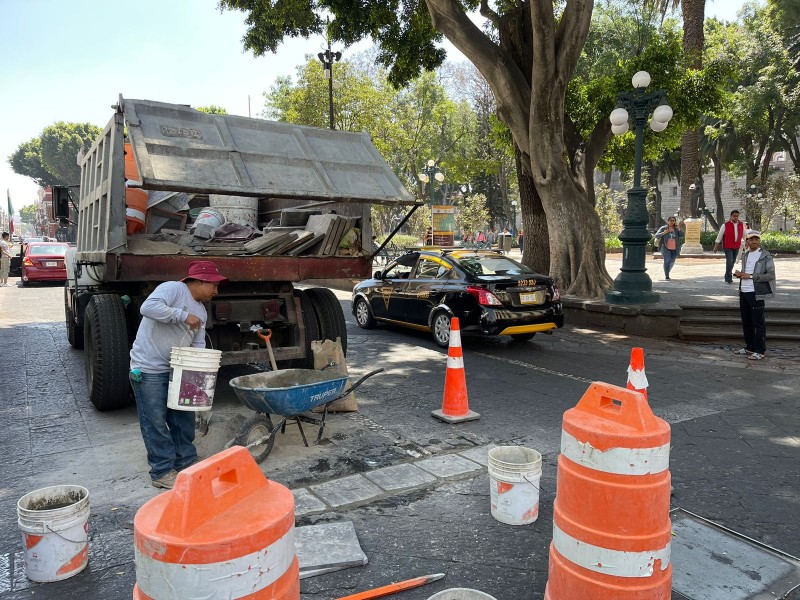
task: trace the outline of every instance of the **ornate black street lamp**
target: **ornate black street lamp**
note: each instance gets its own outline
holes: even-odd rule
[[[333,83],[332,66],[334,62],[338,62],[342,56],[342,52],[332,52],[330,46],[330,40],[328,37],[328,48],[323,52],[318,53],[318,59],[323,63],[325,77],[328,79],[329,87],[329,127],[331,130],[335,129],[334,122],[333,93]]]
[[[420,181],[429,184],[429,202],[431,206],[434,204],[434,190],[433,179],[441,183],[445,178],[443,173],[435,163],[434,159],[429,159],[419,176]]]
[[[614,282],[614,290],[606,292],[606,301],[615,304],[635,304],[659,302],[659,295],[652,291],[652,282],[645,269],[646,247],[651,237],[647,229],[648,219],[646,204],[648,190],[641,185],[644,127],[648,120],[651,128],[657,132],[664,131],[674,112],[666,103],[666,90],[645,91],[651,79],[647,72],[641,71],[633,75],[632,82],[635,89],[618,95],[618,106],[611,114],[612,132],[616,135],[622,135],[629,130],[629,119],[632,119],[635,133],[635,154],[633,187],[627,191],[628,202],[623,221],[624,228],[619,237],[623,245],[623,257],[621,271]]]

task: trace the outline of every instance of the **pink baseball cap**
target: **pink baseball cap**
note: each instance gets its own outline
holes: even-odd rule
[[[229,280],[220,274],[215,264],[211,261],[193,261],[189,266],[187,277],[184,278],[180,281],[185,281],[188,279],[195,279],[207,282],[221,282]]]

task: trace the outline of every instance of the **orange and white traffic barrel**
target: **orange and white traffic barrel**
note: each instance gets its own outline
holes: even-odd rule
[[[564,412],[560,455],[558,460],[557,493],[554,505],[553,541],[550,547],[549,577],[545,594],[546,600],[576,600],[583,597],[598,600],[670,600],[672,571],[670,559],[671,524],[669,516],[671,476],[669,472],[670,426],[653,414],[644,396],[639,392],[603,383],[593,383],[576,406]]]
[[[187,600],[198,598],[300,600],[299,569],[294,540],[294,500],[291,491],[277,483],[267,480],[245,447],[234,446],[179,473],[173,489],[150,500],[137,512],[134,522],[136,585],[133,592],[133,600]]]

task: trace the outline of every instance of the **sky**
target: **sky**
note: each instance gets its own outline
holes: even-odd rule
[[[43,128],[57,121],[92,123],[103,128],[112,115],[118,96],[200,106],[215,105],[224,107],[230,114],[258,116],[263,108],[263,95],[280,75],[294,75],[297,66],[304,63],[306,54],[316,55],[325,45],[321,36],[308,40],[288,37],[275,54],[257,58],[243,50],[241,40],[245,32],[244,13],[217,10],[217,0],[137,0],[131,3],[114,0],[0,0],[0,199],[8,188],[16,215],[20,207],[36,202],[37,187],[29,178],[14,174],[6,160],[20,144],[38,136]],[[706,15],[733,21],[744,0],[706,0]],[[345,56],[366,48],[368,44],[344,50]],[[450,45],[449,59],[464,60]],[[7,203],[0,201],[0,207],[5,211]]]

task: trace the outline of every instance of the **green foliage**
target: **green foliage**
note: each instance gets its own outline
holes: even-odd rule
[[[46,169],[42,162],[41,151],[41,139],[37,137],[19,145],[15,152],[9,156],[8,161],[13,171],[18,174],[29,177],[38,185],[43,187],[49,185],[65,185],[65,183],[56,177]]]
[[[28,223],[33,223],[36,221],[37,207],[34,205],[27,205],[21,207],[18,212],[19,212],[21,222]]]
[[[627,202],[627,193],[619,191],[614,191],[604,184],[597,185],[595,209],[599,216],[603,233],[607,238],[609,235],[616,236],[622,231],[622,215]]]
[[[404,248],[419,247],[421,244],[421,238],[417,236],[406,234],[397,234],[392,238],[391,243],[398,248]],[[378,239],[381,244],[385,240],[385,236]]]
[[[606,235],[605,238],[605,247],[607,251],[613,249],[622,249],[622,243],[616,235]]]
[[[457,228],[465,233],[474,234],[478,231],[486,229],[489,219],[489,212],[486,206],[486,197],[482,194],[473,194],[466,197],[461,205],[457,218]]]
[[[214,105],[208,105],[210,106],[195,107],[195,110],[209,114],[213,114],[226,115],[228,114],[227,110],[223,107],[218,106]]]
[[[800,236],[777,232],[768,232],[762,234],[761,241],[761,245],[771,252],[800,252]]]
[[[45,128],[40,136],[41,146],[41,164],[59,181],[68,185],[80,184],[80,168],[77,162],[77,156],[80,150],[87,150],[95,140],[102,132],[100,128],[89,123],[70,123],[59,121]]]

